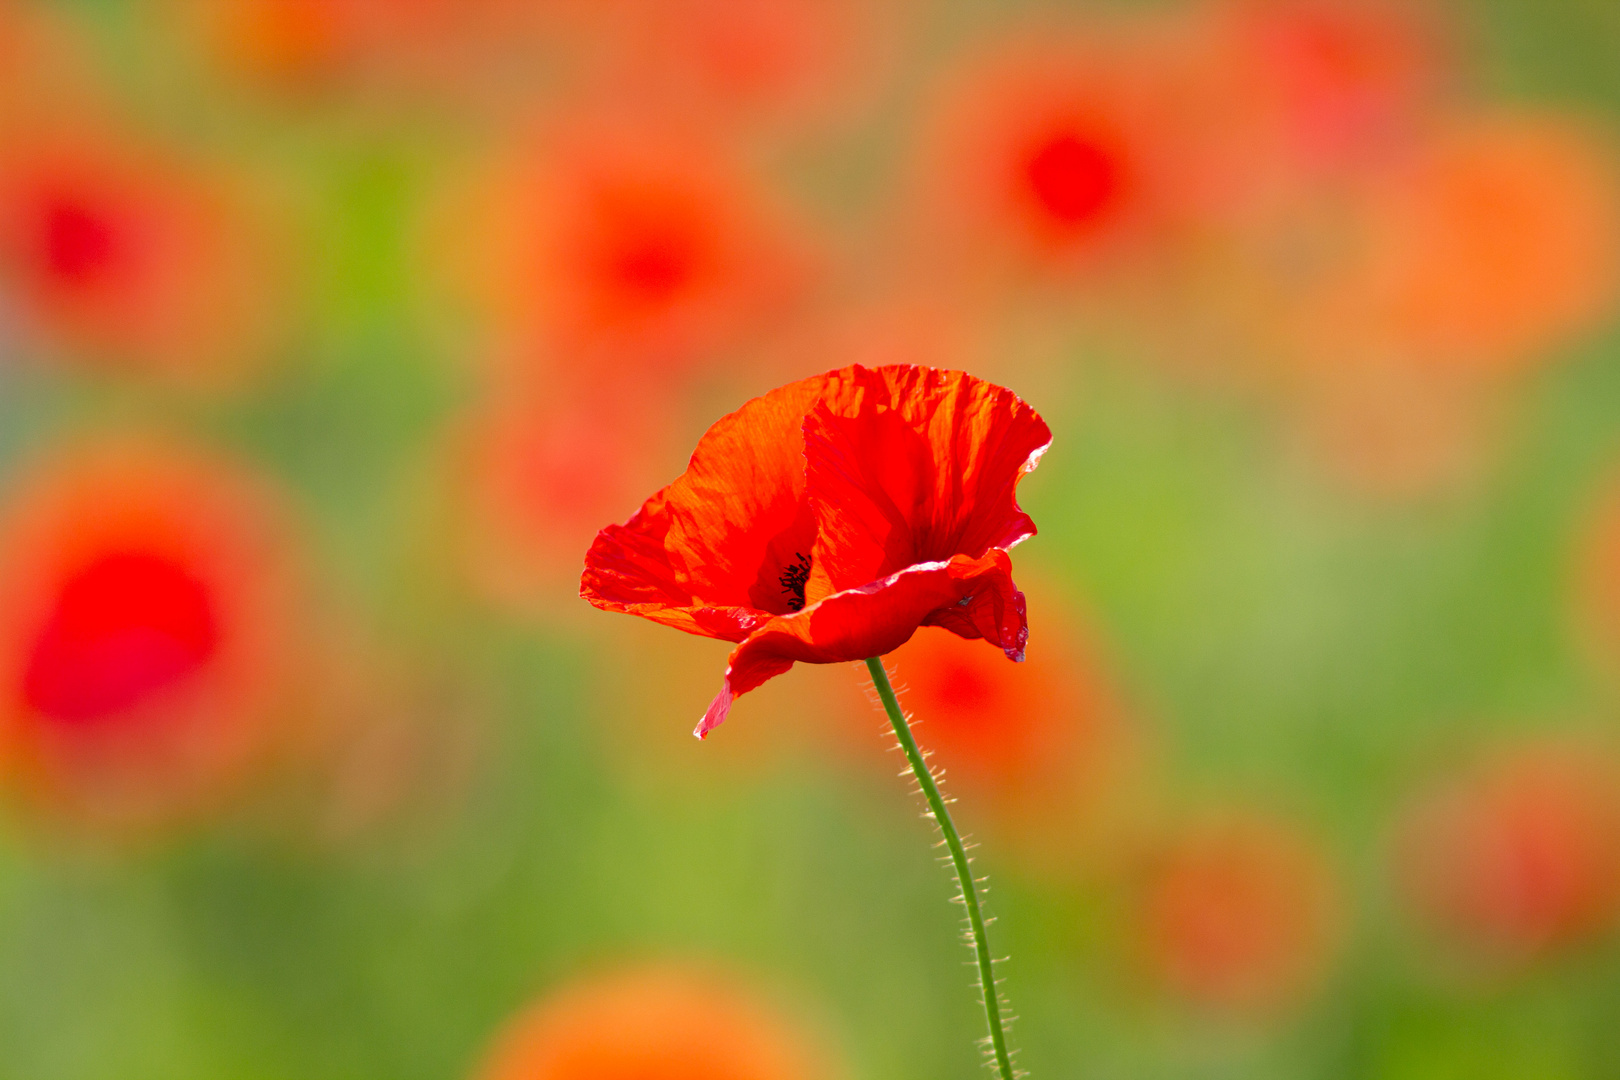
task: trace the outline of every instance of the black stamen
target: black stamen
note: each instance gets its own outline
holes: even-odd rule
[[[790,611],[797,612],[805,607],[805,590],[811,567],[811,561],[809,557],[799,552],[795,552],[797,562],[784,568],[778,578],[784,592],[789,594],[787,605]]]

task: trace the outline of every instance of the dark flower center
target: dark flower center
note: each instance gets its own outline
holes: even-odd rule
[[[811,567],[811,559],[800,552],[795,552],[796,562],[785,567],[778,578],[784,593],[788,595],[787,606],[790,611],[797,612],[803,609],[806,602],[805,591]]]
[[[57,596],[55,607],[35,642],[24,676],[22,691],[27,705],[64,725],[94,723],[136,705],[183,680],[207,663],[219,646],[220,630],[209,589],[188,568],[167,557],[141,552],[117,552],[103,556],[68,579]]]

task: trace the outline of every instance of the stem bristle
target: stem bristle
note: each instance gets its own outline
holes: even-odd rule
[[[915,782],[915,790],[926,798],[929,809],[922,815],[934,822],[942,837],[935,847],[946,846],[958,894],[950,899],[966,908],[964,943],[973,950],[977,981],[973,986],[985,1011],[989,1034],[979,1042],[985,1049],[986,1065],[995,1068],[1002,1080],[1015,1080],[1028,1074],[1012,1067],[1014,1054],[1007,1048],[1006,1029],[1013,1018],[1003,1012],[1009,1008],[999,989],[1002,980],[995,977],[994,966],[998,961],[989,952],[985,927],[995,920],[986,920],[981,911],[979,893],[986,890],[984,878],[973,877],[968,851],[977,846],[963,843],[947,808],[955,800],[946,798],[938,787],[946,771],[927,764],[929,753],[920,749],[910,729],[911,717],[900,708],[897,691],[882,660],[875,657],[865,661],[872,680],[872,690],[888,715],[897,746],[904,752]]]

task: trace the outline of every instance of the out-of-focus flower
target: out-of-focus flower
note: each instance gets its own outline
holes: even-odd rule
[[[1244,98],[1234,119],[1262,138],[1251,149],[1278,155],[1278,161],[1250,160],[1255,170],[1278,165],[1317,180],[1344,169],[1365,167],[1400,148],[1429,118],[1442,97],[1450,67],[1442,29],[1435,14],[1420,5],[1344,0],[1237,0],[1216,9],[1212,31],[1219,37],[1216,52],[1233,77],[1230,87]]]
[[[736,986],[679,968],[633,970],[565,988],[517,1017],[498,1041],[488,1060],[474,1075],[480,1080],[809,1080],[832,1075],[809,1039]]]
[[[588,387],[572,390],[514,378],[503,381],[461,424],[453,446],[451,480],[463,512],[455,515],[462,525],[470,571],[478,588],[496,602],[520,610],[548,609],[576,597],[581,552],[588,548],[603,522],[634,508],[665,465],[668,406],[623,385],[607,395],[593,394]]]
[[[0,532],[0,768],[13,795],[45,812],[98,829],[137,831],[200,811],[229,796],[285,742],[306,674],[307,598],[286,514],[258,480],[214,459],[131,441],[69,454],[23,478],[12,492]]]
[[[891,655],[892,666],[907,709],[915,711],[918,739],[933,755],[931,763],[945,770],[947,786],[1024,830],[1069,832],[1076,826],[1076,812],[1094,808],[1110,771],[1119,764],[1120,712],[1095,660],[1058,628],[1044,627],[1040,641],[1027,649],[1025,664],[1014,668],[992,652],[947,632],[924,628]],[[859,750],[870,750],[867,740],[849,740],[840,732],[840,743],[856,742]],[[852,708],[851,716],[869,717]]]
[[[1365,230],[1346,279],[1327,296],[1333,318],[1321,331],[1361,345],[1375,358],[1391,356],[1413,365],[1494,375],[1522,369],[1604,317],[1613,306],[1620,235],[1620,183],[1600,139],[1577,124],[1556,117],[1506,114],[1479,116],[1447,128],[1409,162],[1376,183],[1362,212]]]
[[[855,366],[781,387],[716,423],[701,439],[683,476],[649,499],[627,524],[604,528],[588,555],[580,594],[600,609],[635,614],[687,632],[739,643],[728,663],[724,686],[697,727],[700,737],[724,720],[734,698],[801,662],[847,662],[886,654],[908,640],[920,625],[938,625],[966,638],[984,638],[1021,660],[1027,636],[1024,596],[1013,583],[1008,549],[1035,533],[1034,524],[1016,505],[1015,487],[1049,445],[1051,432],[1037,414],[1009,391],[958,372],[903,366],[868,369]]]
[[[1041,266],[1091,261],[1153,226],[1166,209],[1164,185],[1170,181],[1136,56],[1129,50],[1045,40],[1039,43],[1015,43],[979,60],[944,96],[920,168],[925,200],[938,208],[928,225],[970,231],[971,239]]]
[[[1194,822],[1167,840],[1150,866],[1140,904],[1141,929],[1149,971],[1164,987],[1193,1004],[1244,1013],[1265,1013],[1298,1001],[1325,972],[1338,932],[1338,900],[1335,879],[1320,845],[1286,821],[1252,814],[1233,814]]]
[[[1227,279],[1246,282],[1259,341],[1270,337],[1271,375],[1302,403],[1298,422],[1313,453],[1339,475],[1369,493],[1409,496],[1434,492],[1476,472],[1493,435],[1494,411],[1514,376],[1554,355],[1556,348],[1597,324],[1613,309],[1620,255],[1620,175],[1612,169],[1599,137],[1569,120],[1545,115],[1485,114],[1451,122],[1340,187],[1311,214],[1279,218],[1231,268]]]
[[[638,122],[629,126],[608,120],[580,137],[557,137],[536,154],[519,158],[503,170],[458,227],[474,234],[471,249],[462,252],[477,291],[493,302],[499,322],[549,349],[555,368],[599,379],[617,374],[634,380],[722,356],[765,329],[794,301],[807,279],[799,240],[753,180],[704,137]]]
[[[1442,937],[1488,964],[1520,962],[1589,939],[1611,926],[1620,911],[1620,769],[1610,754],[1594,748],[1553,742],[1504,753],[1445,782],[1413,805],[1400,826],[1396,863],[1401,886],[1417,914]]]
[[[628,0],[616,72],[609,76],[631,93],[663,96],[705,116],[764,122],[779,129],[786,124],[817,120],[855,103],[850,99],[871,88],[903,4],[890,2],[872,4],[843,0]]]
[[[53,116],[50,123],[8,141],[0,155],[0,281],[12,294],[25,339],[65,360],[207,387],[229,385],[263,362],[279,315],[277,301],[284,301],[272,238],[233,185],[199,166],[91,125]]]
[[[954,268],[1007,270],[1067,281],[1070,274],[1108,268],[1109,274],[1092,273],[1088,286],[1114,285],[1120,270],[1148,271],[1154,283],[1190,254],[1199,233],[1249,199],[1260,181],[1252,132],[1257,124],[1240,110],[1254,108],[1225,62],[1219,38],[1192,7],[1156,16],[1072,26],[1038,28],[973,57],[946,83],[926,124],[908,195],[916,207],[910,242],[924,271],[943,258]]]

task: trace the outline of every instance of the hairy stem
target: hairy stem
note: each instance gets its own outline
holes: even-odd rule
[[[898,740],[930,808],[930,815],[940,829],[952,860],[970,928],[971,942],[977,964],[991,1051],[1001,1080],[1016,1080],[1011,1063],[998,993],[976,883],[971,872],[970,861],[937,783],[913,735],[880,658],[866,659],[866,665]]]

